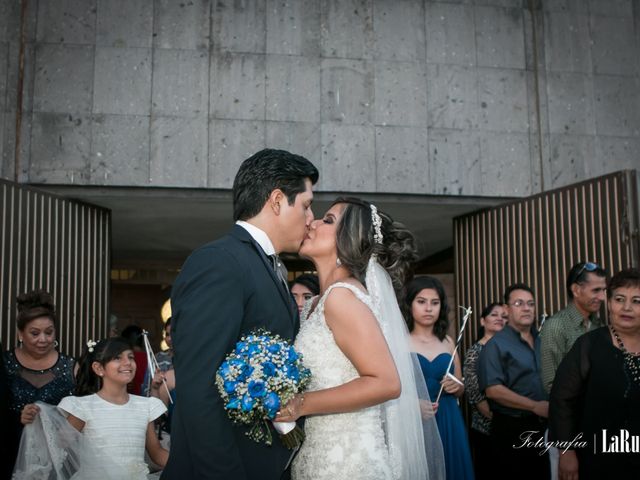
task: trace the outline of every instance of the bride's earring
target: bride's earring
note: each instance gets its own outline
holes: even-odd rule
[[[338,258],[337,257],[336,262],[337,267],[340,267],[342,264],[341,260]]]

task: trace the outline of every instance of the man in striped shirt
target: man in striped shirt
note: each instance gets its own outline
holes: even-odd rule
[[[572,267],[567,277],[567,293],[570,301],[567,306],[546,320],[540,334],[541,342],[541,372],[544,389],[549,393],[559,364],[580,335],[603,325],[597,315],[606,297],[606,271],[595,263],[587,262],[580,262]]]
[[[551,389],[557,369],[564,357],[571,348],[578,337],[591,330],[602,326],[598,313],[605,299],[606,291],[606,271],[597,264],[590,262],[580,262],[573,266],[569,272],[566,283],[568,296],[570,300],[567,306],[549,318],[545,323],[540,334],[541,344],[540,356],[541,360],[541,376],[544,388],[548,394]],[[559,455],[558,449],[552,447],[549,451],[552,480],[556,480],[558,467]]]

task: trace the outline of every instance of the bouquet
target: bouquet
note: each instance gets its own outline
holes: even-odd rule
[[[242,337],[236,344],[235,350],[229,354],[216,372],[216,383],[229,418],[236,424],[243,424],[252,426],[246,434],[254,441],[272,445],[272,436],[267,422],[275,418],[281,406],[287,403],[297,393],[305,389],[310,380],[311,373],[303,364],[301,355],[285,340],[264,330],[260,330]],[[273,422],[275,428],[279,432],[284,445],[291,449],[299,446],[304,438],[304,432],[293,422],[288,426],[280,422]]]

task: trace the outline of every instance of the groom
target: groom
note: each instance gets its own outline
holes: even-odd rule
[[[285,151],[265,149],[245,160],[237,173],[233,187],[233,201],[235,225],[227,235],[194,251],[186,261],[172,288],[172,333],[177,399],[173,415],[170,456],[161,478],[165,480],[219,479],[224,480],[276,480],[281,479],[291,453],[280,442],[277,434],[272,430],[274,441],[271,447],[253,441],[245,435],[246,427],[231,424],[215,384],[215,373],[227,354],[231,352],[242,335],[260,327],[291,341],[300,327],[296,305],[269,255],[285,252],[297,252],[313,219],[311,204],[313,199],[312,186],[318,180],[318,170],[305,158]]]

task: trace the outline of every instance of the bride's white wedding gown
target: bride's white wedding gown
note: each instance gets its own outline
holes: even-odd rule
[[[381,404],[351,413],[316,415],[307,416],[305,423],[306,438],[293,462],[292,469],[292,480],[319,480],[323,479],[374,480],[392,479],[396,477],[385,440],[383,427]],[[304,364],[312,371],[312,379],[308,391],[314,391],[338,386],[359,377],[358,372],[337,345],[325,321],[324,310],[325,299],[333,288],[347,288],[352,292],[375,313],[371,299],[365,292],[348,283],[337,283],[330,286],[320,299],[314,311],[306,319],[304,310],[301,328],[295,342],[295,348],[303,354]]]

